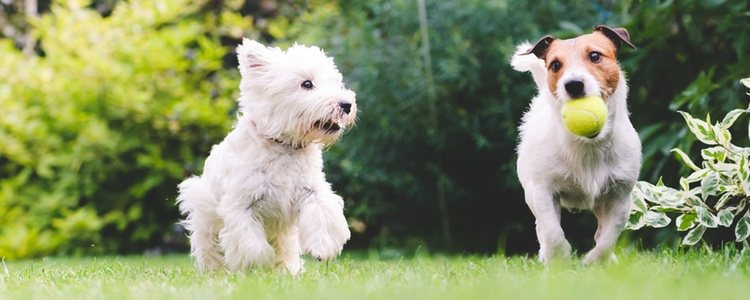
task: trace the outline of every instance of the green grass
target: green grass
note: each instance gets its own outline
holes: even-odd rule
[[[145,257],[64,258],[7,262],[7,273],[0,265],[0,299],[306,299],[580,299],[750,299],[750,258],[730,251],[678,253],[667,251],[658,253],[634,252],[620,254],[620,263],[586,267],[577,262],[547,268],[529,257],[418,257],[410,259],[382,260],[375,255],[362,257],[347,255],[331,263],[307,261],[305,274],[297,278],[270,271],[253,271],[246,274],[231,274],[225,273],[197,274],[187,256]]]

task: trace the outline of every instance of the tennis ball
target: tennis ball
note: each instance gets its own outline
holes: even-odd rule
[[[564,104],[562,108],[562,114],[563,122],[570,132],[576,135],[584,137],[594,137],[600,132],[607,118],[607,108],[605,103],[602,98],[590,96],[571,100]]]

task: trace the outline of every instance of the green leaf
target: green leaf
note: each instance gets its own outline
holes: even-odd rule
[[[645,200],[644,201],[644,196],[642,192],[638,189],[634,189],[631,193],[631,198],[633,202],[632,210],[637,211],[644,213],[648,210],[648,206]]]
[[[747,110],[743,109],[734,109],[727,114],[722,121],[720,126],[722,129],[726,129],[730,128],[739,117],[744,113],[748,112]]]
[[[696,244],[702,237],[705,232],[706,228],[706,227],[702,225],[698,225],[693,228],[693,229],[689,231],[683,239],[682,241],[682,245],[684,245],[691,246]]]
[[[658,187],[650,184],[650,183],[642,181],[638,181],[635,186],[632,193],[638,197],[644,200],[649,202],[656,203],[654,192],[652,190]],[[643,211],[646,212],[645,208]]]
[[[746,78],[739,81],[748,88],[750,88],[750,77],[748,78]]]
[[[718,223],[720,226],[727,227],[731,226],[732,223],[734,218],[734,213],[730,210],[733,208],[727,208],[729,209],[720,210],[717,215],[718,219]]]
[[[669,188],[660,193],[662,194],[656,197],[657,203],[663,206],[673,208],[677,208],[685,204],[685,193]]]
[[[750,211],[746,211],[742,218],[739,220],[735,228],[736,241],[741,242],[747,239],[750,234]]]
[[[740,202],[734,209],[735,214],[738,215],[745,209],[746,205],[749,202],[745,201],[740,201]]]
[[[703,207],[699,206],[695,207],[696,213],[698,217],[698,222],[701,224],[706,227],[712,228],[716,228],[718,224],[718,221],[716,217],[707,209]]]
[[[695,226],[697,218],[696,214],[690,213],[686,214],[684,214],[677,217],[675,223],[676,226],[678,231],[685,231]]]
[[[701,151],[701,155],[704,160],[711,160],[711,159],[715,160],[719,162],[724,162],[726,158],[727,154],[727,152],[725,148],[721,147],[712,147],[710,148],[706,148]]]
[[[703,179],[707,175],[710,170],[708,169],[701,169],[699,170],[694,172],[686,178],[688,182],[692,183]]]
[[[680,111],[680,113],[686,121],[689,130],[695,135],[697,139],[705,144],[710,145],[715,145],[717,144],[714,138],[714,132],[710,123],[694,118],[689,114],[685,112]],[[707,116],[707,120],[711,121],[710,120],[710,116]]]
[[[717,210],[719,210],[731,199],[732,195],[733,194],[728,193],[724,193],[719,199],[716,204],[714,208]]]
[[[724,163],[709,161],[705,161],[706,165],[713,171],[720,173],[727,173],[732,172],[736,170],[736,164]]]
[[[641,228],[646,224],[645,222],[644,213],[639,211],[631,211],[625,229],[632,230],[637,230]]]
[[[686,197],[686,203],[690,206],[699,206],[703,204],[703,203],[700,198],[694,195],[693,195]]]
[[[687,191],[686,192],[690,190],[689,182],[686,178],[682,177],[681,177],[679,181],[679,183],[683,191]]]
[[[739,184],[742,191],[746,195],[750,195],[750,164],[748,164],[747,158],[743,155],[737,164],[737,171],[739,175]]]
[[[704,200],[710,196],[715,195],[719,185],[720,177],[719,173],[715,172],[709,172],[706,177],[704,177],[701,183],[702,196]]]
[[[661,228],[666,226],[670,223],[671,219],[670,218],[665,215],[667,214],[651,211],[646,212],[646,213],[644,217],[646,226],[652,227],[655,228]]]
[[[737,170],[741,177],[745,177],[748,176],[747,159],[745,156],[742,156],[740,160],[737,163]]]
[[[731,146],[731,137],[732,137],[730,132],[728,129],[724,129],[718,126],[718,123],[716,127],[715,125],[713,128],[714,133],[714,137],[718,144],[728,148]]]
[[[687,166],[695,171],[699,171],[701,169],[696,165],[695,165],[685,152],[684,152],[680,149],[676,148],[671,150],[671,152],[676,153],[677,157]]]
[[[681,213],[682,211],[681,209],[673,207],[662,206],[660,205],[655,205],[657,206],[653,206],[649,209],[652,211],[666,213]]]

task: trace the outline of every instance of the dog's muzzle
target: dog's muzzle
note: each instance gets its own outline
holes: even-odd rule
[[[313,126],[326,132],[327,133],[333,133],[337,132],[342,129],[341,128],[337,123],[331,120],[324,121],[320,120],[314,123]]]

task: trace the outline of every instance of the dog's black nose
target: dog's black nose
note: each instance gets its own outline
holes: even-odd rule
[[[576,80],[572,80],[565,83],[565,89],[570,96],[575,99],[576,98],[580,98],[584,96],[584,84],[582,81]]]
[[[351,109],[352,103],[348,101],[340,101],[339,104],[340,108],[341,107],[345,114],[349,114],[351,111]]]

